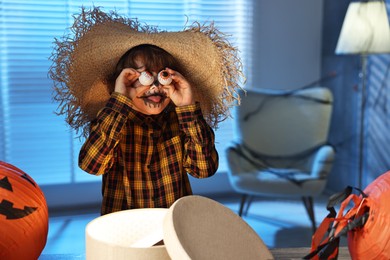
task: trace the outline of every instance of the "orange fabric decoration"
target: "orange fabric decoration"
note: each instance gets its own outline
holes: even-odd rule
[[[10,164],[0,161],[0,259],[14,260],[27,259],[38,259],[46,244],[48,231],[48,207],[43,193],[35,181],[27,174],[18,168]]]

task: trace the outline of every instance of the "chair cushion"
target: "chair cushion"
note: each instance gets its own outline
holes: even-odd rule
[[[257,171],[259,172],[245,173],[229,177],[232,186],[237,191],[248,194],[270,196],[275,197],[288,197],[317,196],[322,192],[326,184],[326,179],[316,179],[304,173],[297,172],[294,177],[298,182],[293,181],[290,179],[281,177],[269,172],[265,172]]]
[[[235,141],[244,143],[259,153],[271,156],[278,155],[292,155],[303,152],[314,147],[318,146],[327,142],[328,133],[332,108],[332,95],[329,89],[320,87],[314,88],[298,90],[294,92],[277,95],[254,89],[247,90],[247,94],[242,96],[241,105],[235,108],[234,115],[236,122]]]

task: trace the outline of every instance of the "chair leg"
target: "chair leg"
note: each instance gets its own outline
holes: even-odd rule
[[[255,196],[249,195],[248,196],[248,200],[247,200],[245,209],[243,213],[244,216],[246,216],[248,212],[254,197]]]
[[[248,196],[247,194],[243,194],[241,200],[240,206],[239,208],[239,212],[238,214],[241,218],[243,211],[243,210],[246,200]]]
[[[315,214],[314,211],[313,203],[313,199],[310,195],[309,197],[302,197],[302,202],[303,200],[304,205],[309,217],[312,224],[312,228],[314,234],[316,230]]]

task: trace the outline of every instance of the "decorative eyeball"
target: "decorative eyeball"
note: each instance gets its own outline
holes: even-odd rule
[[[143,71],[140,76],[139,79],[140,83],[145,86],[149,86],[153,84],[154,80],[154,78],[152,74],[146,71]]]
[[[158,77],[158,81],[161,83],[159,84],[165,85],[169,85],[172,81],[171,75],[165,70],[163,70],[159,72]]]

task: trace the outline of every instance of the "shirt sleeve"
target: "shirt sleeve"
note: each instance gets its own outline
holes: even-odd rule
[[[106,173],[113,165],[118,158],[116,155],[116,148],[119,142],[119,137],[121,130],[125,124],[131,108],[131,101],[125,96],[115,92],[111,96],[105,107],[98,112],[96,119],[91,124],[90,134],[81,148],[79,155],[79,167],[88,173],[96,175],[100,175]]]
[[[199,103],[186,106],[176,107],[180,128],[185,133],[184,152],[184,160],[183,164],[188,173],[197,178],[205,178],[214,175],[218,168],[219,160],[218,154],[215,147],[215,136],[212,128],[208,125],[203,116]]]

